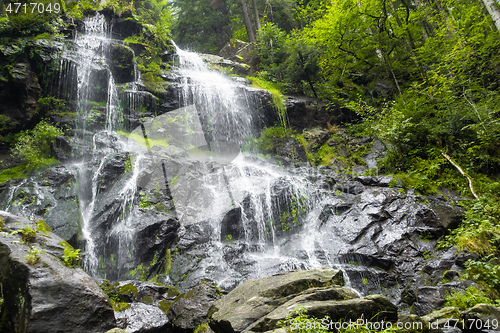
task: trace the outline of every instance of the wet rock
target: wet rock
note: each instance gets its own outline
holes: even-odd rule
[[[130,157],[128,153],[118,153],[107,157],[99,175],[101,179],[98,179],[98,191],[101,192],[108,190],[117,179],[122,176],[125,171],[126,167],[126,162],[130,163]]]
[[[17,124],[21,124],[25,125],[31,121],[37,110],[38,106],[38,101],[41,95],[41,88],[36,75],[29,62],[16,62],[11,65],[8,78],[0,79],[0,113],[4,118],[5,124],[11,129],[15,128]]]
[[[142,32],[142,28],[141,24],[133,20],[128,19],[124,18],[120,18],[114,17],[111,23],[112,30],[111,31],[112,38],[123,39],[134,35],[138,35]]]
[[[249,280],[240,285],[223,298],[215,302],[209,313],[211,328],[216,332],[240,332],[248,328],[260,318],[268,314],[279,306],[296,297],[299,293],[312,287],[322,287],[326,285],[340,285],[344,284],[342,272],[337,270],[325,268],[308,271],[296,271],[274,275],[266,278],[255,280]]]
[[[116,311],[115,315],[118,326],[130,333],[156,333],[163,332],[167,329],[169,321],[166,315],[158,307],[141,303],[132,303],[129,308],[122,311]]]
[[[448,327],[448,328],[457,326],[458,327],[457,323],[461,318],[460,310],[456,307],[445,307],[441,309],[433,312],[422,317],[422,319],[426,321],[431,329],[435,330],[439,328],[444,328]]]
[[[478,330],[477,331],[481,330],[486,332],[490,329],[495,330],[500,330],[500,307],[496,307],[491,305],[485,304],[478,304],[473,307],[469,309],[462,313],[463,318],[465,323],[468,323],[470,331]],[[498,323],[495,326],[494,323]]]
[[[340,298],[330,298],[326,300],[308,300],[303,297],[299,296],[287,302],[253,324],[249,328],[255,332],[263,332],[278,328],[280,322],[284,321],[288,318],[297,316],[295,308],[299,306],[303,306],[307,315],[317,318],[323,318],[327,316],[334,322],[343,321],[356,321],[361,318],[370,318],[370,321],[378,322],[385,321],[397,321],[397,307],[382,295],[371,295],[363,298],[357,298],[345,299],[340,296]],[[355,293],[351,291],[350,297]]]
[[[300,131],[306,128],[311,128],[319,126],[323,127],[329,122],[331,125],[352,122],[358,119],[359,116],[354,112],[348,109],[339,107],[327,107],[327,105],[315,99],[311,98],[303,97],[287,96],[286,106],[287,108],[287,114],[290,124],[290,126]]]
[[[242,223],[241,222],[241,207],[237,207],[230,210],[224,217],[221,222],[221,241],[228,239],[230,240],[243,238],[245,235]]]
[[[203,222],[181,226],[179,231],[179,235],[180,239],[177,245],[178,250],[182,253],[187,251],[197,244],[202,244],[207,242],[210,238],[212,231],[212,229],[209,222]]]
[[[134,51],[130,47],[120,44],[112,43],[108,51],[109,53],[107,57],[109,66],[113,76],[115,82],[119,84],[134,81]]]
[[[53,154],[58,160],[63,161],[61,162],[68,161],[72,156],[72,148],[70,143],[66,138],[62,136],[57,136],[55,142],[52,147]]]
[[[39,231],[28,241],[22,242],[22,232],[10,234],[14,231],[28,227],[37,231],[37,226],[34,222],[0,211],[0,218],[5,222],[4,233],[0,233],[0,281],[3,287],[2,323],[8,326],[1,326],[8,331],[33,332],[73,332],[106,331],[116,326],[112,309],[107,297],[92,279],[80,267],[69,268],[62,263],[63,249],[61,238],[50,232]]]
[[[426,315],[430,313],[433,309],[437,309],[442,307],[445,303],[445,298],[441,291],[438,287],[422,287],[417,289],[417,302],[413,304],[413,309],[414,313],[420,316]]]
[[[232,73],[238,75],[245,76],[249,75],[250,71],[250,66],[246,64],[241,63],[226,59],[215,55],[207,54],[201,54],[202,58],[207,62],[213,66],[221,66],[219,67],[230,69]]]
[[[220,290],[213,283],[206,281],[202,282],[185,293],[177,297],[174,301],[174,303],[170,308],[168,315],[172,325],[172,329],[176,332],[192,332],[201,324],[207,321],[208,310],[215,301],[220,298]]]

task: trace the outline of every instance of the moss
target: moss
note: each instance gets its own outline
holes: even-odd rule
[[[118,288],[118,292],[125,295],[131,295],[135,296],[138,294],[138,290],[132,283],[128,283]]]
[[[29,174],[32,169],[33,168],[29,168],[24,165],[19,165],[12,168],[4,170],[0,172],[0,183],[4,183],[9,181],[13,179],[17,179],[26,178]]]
[[[478,304],[489,304],[494,305],[495,303],[492,299],[487,296],[486,293],[479,289],[474,286],[469,286],[465,292],[458,290],[446,295],[446,302],[445,306],[450,307],[457,307],[461,310],[465,310],[474,306]]]
[[[171,255],[171,250],[169,249],[168,248],[165,255],[164,266],[164,274],[166,275],[170,272],[171,268],[171,264],[172,260]]]
[[[130,308],[132,306],[128,303],[124,302],[112,302],[113,310],[117,312],[120,312]]]
[[[33,246],[27,256],[25,258],[27,262],[29,265],[34,266],[40,259],[40,253],[42,253],[42,250],[38,248],[34,247]]]
[[[147,304],[153,304],[153,300],[152,297],[151,297],[147,295],[143,297],[141,301],[142,303]]]
[[[159,302],[159,309],[163,311],[167,316],[168,313],[170,308],[174,302],[169,301],[165,300],[163,300]]]
[[[170,297],[174,297],[179,295],[180,294],[178,290],[175,286],[170,286],[168,291],[167,292],[167,296]]]
[[[0,231],[4,231],[3,230],[5,226],[5,222],[1,217],[0,220]]]
[[[210,330],[208,323],[203,323],[201,324],[197,327],[196,328],[193,333],[198,333],[209,332]]]

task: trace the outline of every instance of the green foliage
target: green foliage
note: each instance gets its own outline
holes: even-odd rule
[[[210,332],[210,329],[208,323],[205,322],[197,326],[193,333],[199,333]]]
[[[82,251],[79,249],[75,250],[71,245],[66,242],[61,241],[59,244],[64,247],[63,262],[67,267],[73,267],[78,266],[81,259],[80,251]]]
[[[52,232],[50,228],[46,222],[42,220],[40,220],[36,222],[37,228],[37,232],[41,232],[45,234],[46,235],[48,235],[48,232]]]
[[[132,306],[129,303],[125,302],[112,302],[112,305],[113,311],[120,312],[128,309]]]
[[[125,168],[124,172],[127,173],[133,171],[133,168],[131,160],[130,154],[128,154],[126,159],[125,162]]]
[[[266,80],[260,77],[248,77],[251,81],[253,87],[266,90],[270,92],[272,96],[272,102],[277,111],[278,118],[281,126],[286,130],[287,124],[286,111],[286,107],[284,103],[283,95],[281,94],[279,85],[275,83]]]
[[[477,282],[489,291],[488,294],[496,298],[500,298],[500,266],[498,258],[491,255],[484,258],[480,261],[475,261],[471,260],[467,261],[465,265],[466,269],[464,276]]]
[[[153,205],[149,196],[147,193],[140,192],[139,194],[140,196],[139,203],[139,207],[143,209],[146,209],[153,206]]]
[[[0,232],[3,231],[3,230],[5,226],[5,222],[1,217],[0,220]]]
[[[287,316],[285,320],[277,323],[282,328],[286,329],[287,332],[312,333],[325,333],[329,332],[324,326],[322,320],[308,316],[306,309],[302,306],[298,306],[300,307],[294,308],[295,316]],[[328,320],[328,317],[325,318]]]
[[[51,159],[51,146],[55,141],[56,137],[63,135],[62,130],[41,120],[34,129],[22,132],[19,136],[14,146],[11,151],[13,155],[21,158],[28,168],[40,167],[53,164],[56,160]]]
[[[11,236],[19,233],[21,234],[22,242],[26,244],[28,244],[34,242],[36,238],[36,234],[37,230],[33,229],[30,225],[25,225],[22,229],[18,229],[11,232]]]
[[[462,311],[472,307],[478,304],[490,304],[494,305],[495,303],[492,299],[487,296],[483,291],[474,286],[469,286],[465,292],[458,290],[446,295],[446,302],[445,306],[453,307],[457,307]]]
[[[245,145],[244,149],[252,152],[271,153],[276,154],[276,148],[285,142],[290,132],[286,129],[281,126],[275,125],[276,126],[265,128],[263,129],[259,138],[257,139],[250,139]]]
[[[66,115],[74,116],[74,113],[70,112],[69,106],[67,105],[65,100],[59,99],[52,96],[46,97],[41,97],[38,102],[38,113],[43,116],[49,115],[68,116]]]
[[[40,249],[36,247],[31,247],[30,251],[25,257],[26,260],[28,264],[32,266],[36,264],[40,259],[40,255],[43,251]]]
[[[172,250],[168,249],[166,251],[164,263],[164,269],[163,274],[168,275],[171,269],[172,261],[171,251]]]
[[[63,2],[56,2],[49,0],[38,0],[36,9],[28,2],[26,8],[20,6],[16,14],[16,1],[3,1],[0,8],[3,14],[7,14],[7,17],[1,17],[2,21],[0,25],[0,35],[16,37],[23,36],[36,36],[45,33],[55,34],[65,24],[59,18],[63,13]],[[10,8],[10,12],[6,11]]]
[[[446,247],[455,246],[460,250],[466,250],[485,256],[492,254],[496,256],[500,255],[500,202],[490,199],[484,199],[470,204],[465,214],[465,218],[460,226],[452,231],[450,235],[446,236],[444,241],[440,242],[440,247]]]

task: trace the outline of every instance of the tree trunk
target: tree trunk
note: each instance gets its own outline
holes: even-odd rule
[[[492,19],[495,24],[495,25],[499,32],[500,32],[500,11],[499,7],[500,5],[493,0],[482,0]]]
[[[256,29],[258,32],[261,28],[260,20],[256,0],[253,0],[253,5],[255,16],[256,25]]]
[[[241,0],[242,9],[244,21],[247,32],[248,37],[250,42],[252,43],[256,43],[256,39],[255,35],[250,18],[248,11],[248,6],[246,2],[246,0]]]

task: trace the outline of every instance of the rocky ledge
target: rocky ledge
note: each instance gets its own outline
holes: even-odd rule
[[[33,333],[62,332],[103,332],[116,326],[113,310],[106,295],[93,279],[80,268],[66,266],[71,264],[67,257],[72,249],[63,239],[52,233],[44,221],[35,222],[0,211],[0,284],[2,292],[0,332],[29,332]]]

